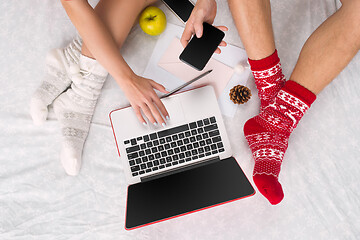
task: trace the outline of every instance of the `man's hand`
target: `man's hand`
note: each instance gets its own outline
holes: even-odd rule
[[[214,21],[216,15],[217,9],[217,5],[215,0],[198,0],[186,24],[185,29],[180,40],[183,47],[186,47],[191,38],[195,33],[198,38],[201,38],[203,31],[203,22],[206,22],[212,25]],[[227,31],[229,29],[224,26],[218,26],[218,28],[223,31]],[[222,41],[219,46],[226,46],[226,42]],[[221,53],[221,51],[218,47],[215,53]]]

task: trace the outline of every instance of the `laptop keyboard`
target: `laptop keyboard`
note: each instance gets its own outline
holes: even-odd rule
[[[210,157],[219,153],[224,152],[224,148],[215,117],[211,117],[172,128],[137,137],[138,138],[129,139],[124,141],[129,162],[131,168],[132,176],[136,176],[177,165],[180,165],[190,161],[205,157]]]

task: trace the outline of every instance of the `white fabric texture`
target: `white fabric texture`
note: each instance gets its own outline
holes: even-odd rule
[[[279,205],[273,206],[258,192],[252,197],[131,231],[124,230],[126,196],[127,186],[113,136],[108,115],[111,110],[128,104],[124,95],[113,79],[109,78],[104,85],[94,113],[88,137],[84,146],[82,170],[77,177],[68,176],[61,167],[59,157],[61,146],[60,125],[51,109],[48,121],[40,127],[34,126],[29,113],[29,101],[45,73],[45,56],[50,49],[64,47],[72,40],[76,32],[59,1],[47,0],[13,0],[0,2],[0,64],[1,68],[0,113],[0,239],[8,240],[89,239],[301,239],[357,239],[360,234],[360,174],[360,126],[358,122],[360,115],[360,54],[356,55],[347,67],[319,96],[290,138],[288,150],[285,155],[279,179],[284,189],[285,198]],[[283,0],[272,2],[273,19],[276,42],[285,76],[289,77],[301,48],[311,33],[341,5],[333,0]],[[233,119],[226,118],[225,123],[236,159],[250,180],[254,162],[242,131],[245,121],[259,112],[259,101],[253,79],[248,82],[253,96],[247,104],[239,106]],[[142,74],[158,37],[146,36],[137,24],[131,32],[122,50],[125,59],[137,74]],[[214,24],[229,26],[225,41],[235,45],[242,46],[225,0],[218,0],[218,14]],[[181,25],[180,21],[159,2],[169,22]]]

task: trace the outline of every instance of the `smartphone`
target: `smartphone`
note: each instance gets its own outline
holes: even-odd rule
[[[186,23],[189,18],[194,7],[194,4],[188,0],[162,0],[165,5],[177,16],[178,16],[183,23]]]
[[[200,71],[204,68],[217,48],[221,42],[225,35],[224,32],[213,26],[205,22],[203,24],[203,34],[201,38],[198,38],[194,35],[179,57],[180,60],[188,64],[196,69]]]

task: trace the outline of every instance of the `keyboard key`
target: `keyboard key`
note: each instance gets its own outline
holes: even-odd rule
[[[213,143],[216,143],[221,141],[221,137],[219,136],[215,136],[217,137],[212,138]]]
[[[153,167],[152,170],[155,171],[159,169],[158,167]]]
[[[208,133],[203,133],[205,134],[202,134],[203,139],[205,139],[209,138],[209,137]]]
[[[143,156],[145,157],[142,157],[142,162],[147,162],[148,161],[148,157],[147,156]]]
[[[224,148],[221,148],[217,150],[220,152],[224,152]]]
[[[202,136],[201,135],[197,135],[196,138],[197,142],[198,141],[202,140]]]
[[[212,137],[216,136],[220,134],[218,130],[214,130],[214,131],[209,132],[209,136]]]
[[[141,156],[141,157],[145,155],[145,153],[142,149],[142,151],[139,151],[139,156]]]
[[[185,154],[184,153],[180,153],[179,156],[180,160],[181,159],[185,158]]]
[[[192,160],[194,160],[198,159],[198,156],[194,156],[193,155]]]
[[[161,156],[164,157],[168,156],[167,155],[167,153],[168,152],[165,151],[161,152]]]
[[[140,158],[139,158],[135,160],[137,164],[143,163],[142,162]],[[131,167],[131,164],[130,165]]]
[[[137,137],[136,140],[138,141],[142,140],[142,139],[141,135],[140,137]]]
[[[223,147],[223,143],[222,142],[218,142],[217,145],[218,148],[222,148]]]
[[[148,162],[147,165],[148,169],[149,168],[153,167],[153,163],[152,162]]]
[[[201,120],[197,121],[197,125],[198,127],[202,127],[203,126],[203,122],[204,121]]]
[[[192,129],[193,129],[197,127],[197,126],[196,122],[193,122],[189,124],[191,130]]]
[[[164,146],[162,145],[161,144],[158,148],[159,151],[163,151],[164,150]]]
[[[206,144],[208,145],[212,144],[212,143],[211,139],[206,139]]]
[[[171,142],[171,144],[170,144],[172,148],[175,148],[177,146],[175,142]]]
[[[190,158],[186,158],[185,161],[187,162],[193,160]]]
[[[156,167],[157,166],[159,165],[159,160],[154,160],[153,163]]]
[[[217,148],[216,144],[213,144],[209,147],[211,147],[211,150],[215,150]]]
[[[179,153],[180,153],[180,148],[175,148],[174,151],[176,154]]]
[[[200,146],[205,146],[206,144],[204,140],[203,140],[199,142],[200,144]]]
[[[170,149],[170,144],[165,144],[165,148],[166,150]]]
[[[172,158],[168,156],[167,158],[166,156],[166,162],[171,162],[172,160]]]
[[[134,151],[139,151],[140,149],[141,148],[137,145],[135,146],[126,148],[126,152],[129,153],[136,152]]]
[[[211,155],[211,152],[206,152],[205,155],[207,156]]]
[[[154,153],[158,152],[158,151],[157,147],[152,147],[154,148],[151,148],[152,153]]]
[[[195,142],[196,140],[196,138],[194,137],[190,137],[190,142]]]
[[[161,165],[160,164],[159,169],[161,169],[165,168],[165,165]]]
[[[200,158],[202,158],[206,156],[204,154],[200,154],[199,157]]]
[[[199,146],[199,144],[200,143],[197,142],[193,143],[193,147],[196,148],[200,147]]]
[[[173,162],[172,165],[177,165],[178,164],[177,160],[176,162]]]
[[[198,133],[200,134],[204,132],[204,129],[202,128],[198,128]]]
[[[159,145],[159,140],[154,140],[153,143],[154,147],[155,146]]]
[[[197,135],[197,131],[198,130],[195,129],[191,130],[191,134],[194,136],[195,135]]]
[[[140,165],[140,168],[143,169],[141,170],[146,169],[146,163],[145,165],[144,163]]]
[[[194,147],[190,144],[186,146],[187,148],[187,150],[192,150],[193,148]]]
[[[173,142],[174,141],[178,140],[178,136],[177,135],[173,135],[172,138]]]
[[[168,163],[164,166],[169,167],[171,166],[171,163]]]
[[[149,169],[146,169],[146,173],[151,172],[153,170]]]
[[[212,151],[211,150],[209,146],[205,146],[204,149],[206,152]]]
[[[154,155],[149,155],[148,157],[149,161],[151,161],[155,159]]]
[[[135,138],[130,140],[131,144],[132,146],[133,144],[133,146],[137,144],[137,142]]]
[[[141,170],[139,173],[140,175],[145,173],[145,171]]]
[[[135,172],[131,174],[133,175],[131,176],[136,176],[140,173],[137,172]]]
[[[211,123],[215,123],[216,121],[215,117],[211,117],[210,120]]]
[[[172,141],[171,137],[166,137],[166,142],[171,142]]]
[[[160,153],[156,153],[155,155],[155,159],[160,159],[161,158]]]
[[[125,145],[130,143],[130,140],[125,140],[124,143]]]
[[[218,128],[217,124],[214,124],[206,126],[205,125],[204,130],[207,132],[218,129]]]
[[[195,149],[191,151],[192,155],[197,155],[198,153],[197,149]]]
[[[199,148],[198,150],[199,154],[204,153],[204,149],[203,148]]]
[[[192,136],[191,135],[190,131],[186,131],[188,132],[185,132],[185,136],[188,137]]]
[[[151,135],[150,133],[150,139],[152,140],[157,139],[157,134],[156,133],[152,133]]]
[[[149,141],[150,140],[148,135],[144,135],[143,138],[145,142]]]
[[[171,135],[182,132],[188,130],[189,130],[188,124],[184,124],[186,125],[182,125],[174,128],[168,129],[158,132],[158,136],[161,138],[162,137]]]
[[[140,169],[139,165],[135,165],[137,166],[132,166],[131,169],[132,172],[139,171]]]
[[[177,141],[177,145],[180,146],[184,145],[183,144],[183,142],[184,141],[181,140]]]
[[[164,144],[165,142],[165,138],[161,138],[160,140],[160,144]]]
[[[185,152],[186,157],[190,157],[191,156],[191,152],[190,151],[186,151],[188,152]]]
[[[187,144],[191,141],[187,138],[185,138],[183,141],[184,144]]]
[[[146,144],[144,143],[143,142],[140,146],[141,149],[145,149],[146,148]]]
[[[183,159],[179,160],[179,163],[184,163],[185,161],[186,160]]]
[[[174,153],[173,149],[169,149],[167,152],[169,156],[170,155],[174,154]]]
[[[179,159],[178,155],[173,155],[172,159],[175,161],[179,160]]]
[[[134,160],[130,160],[129,162],[130,166],[131,166],[135,165],[135,161]]]
[[[219,151],[216,150],[212,151],[212,154],[217,154],[218,152]]]
[[[147,144],[146,144],[148,148],[151,148],[153,146],[152,142],[147,142]]]
[[[135,153],[128,154],[128,159],[133,159],[138,157],[138,153],[137,152],[133,152]]]
[[[151,154],[151,150],[150,149],[146,149],[145,151],[146,155],[147,155]]]
[[[209,119],[204,119],[203,121],[204,125],[209,125],[210,123]]]
[[[180,139],[182,139],[186,136],[185,135],[184,133],[179,133],[179,135],[178,135]]]
[[[164,158],[162,158],[161,160],[160,158],[160,163],[162,164],[166,164],[164,163],[166,162]],[[155,159],[155,161],[156,161],[156,160]]]
[[[180,148],[181,152],[182,152],[186,151],[186,147],[185,146],[181,146]]]

